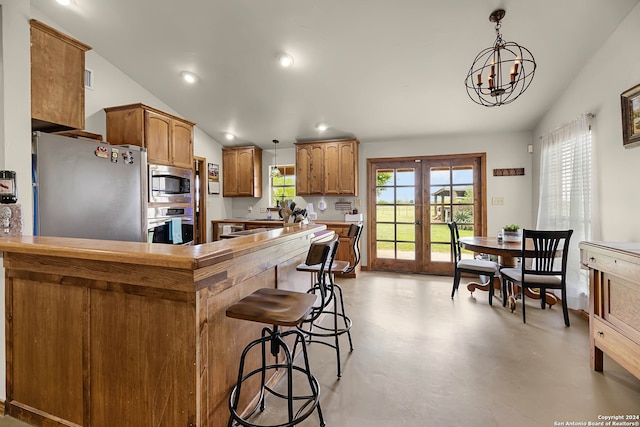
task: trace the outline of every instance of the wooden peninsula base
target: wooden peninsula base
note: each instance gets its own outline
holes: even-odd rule
[[[226,426],[228,418],[228,393],[235,382],[240,354],[245,345],[259,335],[262,325],[226,318],[225,311],[228,306],[259,288],[272,287],[305,291],[309,288],[309,274],[296,272],[296,265],[303,262],[311,241],[324,231],[324,225],[283,228],[249,236],[191,247],[174,247],[168,245],[43,237],[0,238],[0,250],[4,252],[6,293],[7,414],[34,425],[210,427]]]

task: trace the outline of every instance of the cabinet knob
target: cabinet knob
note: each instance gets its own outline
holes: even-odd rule
[[[598,331],[597,334],[599,337],[604,337],[604,332],[602,331]]]
[[[589,260],[591,262],[595,262],[595,257],[590,257]]]

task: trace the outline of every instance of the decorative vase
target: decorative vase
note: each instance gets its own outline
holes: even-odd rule
[[[503,240],[506,242],[520,242],[522,239],[522,234],[521,229],[519,229],[515,231],[509,231],[502,229]]]

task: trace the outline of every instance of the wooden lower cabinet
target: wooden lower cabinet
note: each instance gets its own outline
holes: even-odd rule
[[[581,263],[590,270],[590,319],[591,367],[597,371],[603,371],[604,353],[640,379],[640,243],[580,242]]]
[[[336,260],[347,261],[352,265],[355,263],[355,254],[353,246],[353,238],[348,237],[349,228],[352,222],[336,221],[314,221],[318,224],[325,224],[328,230],[332,231],[339,236],[339,242],[338,251],[336,255]],[[283,226],[282,222],[274,221],[246,220],[211,220],[213,232],[213,241],[218,240],[221,233],[221,227],[225,224],[243,224],[245,230],[249,230],[261,228],[279,228]],[[351,273],[343,274],[338,274],[339,277],[344,277],[355,278],[360,270],[360,264]]]

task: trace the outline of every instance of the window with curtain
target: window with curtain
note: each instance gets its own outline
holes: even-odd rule
[[[537,224],[537,229],[548,230],[574,229],[568,257],[567,278],[567,303],[570,308],[587,310],[589,293],[588,278],[587,273],[580,269],[578,242],[585,240],[592,240],[599,227],[594,194],[594,159],[592,133],[592,114],[583,114],[573,121],[542,136],[542,143],[540,165],[540,191]]]
[[[275,207],[283,200],[294,200],[295,194],[295,165],[281,165],[277,167],[280,171],[280,175],[275,177],[270,177],[271,206]]]

